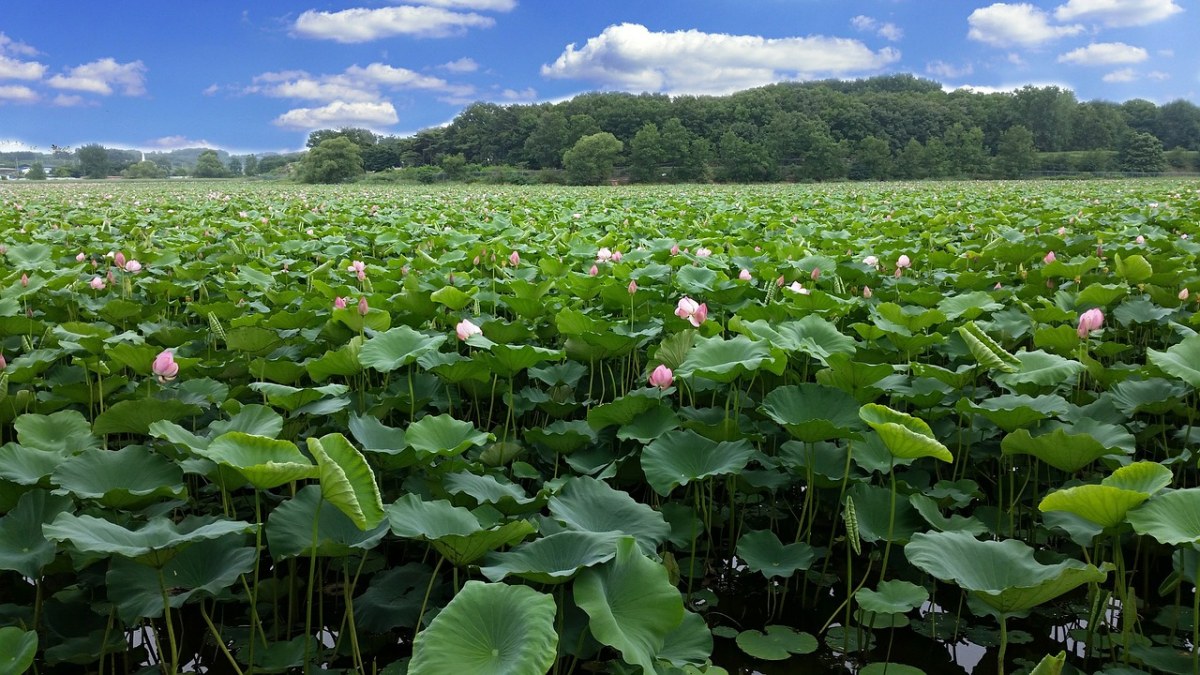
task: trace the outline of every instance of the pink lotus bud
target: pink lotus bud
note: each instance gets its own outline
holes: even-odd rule
[[[172,380],[177,376],[179,370],[179,366],[174,360],[172,351],[164,350],[158,354],[152,363],[151,371],[157,378],[160,383]]]
[[[618,250],[614,250],[612,254],[612,262],[617,263],[621,262],[622,258],[622,253]]]
[[[113,271],[109,269],[106,276],[107,283],[115,283],[115,277]]]
[[[1055,252],[1051,250],[1044,256],[1043,261],[1045,264],[1049,264],[1055,262],[1056,258]]]
[[[820,268],[814,268],[810,274],[810,278],[814,281],[818,280],[821,274]]]
[[[1096,307],[1083,313],[1079,318],[1077,332],[1080,339],[1086,339],[1089,333],[1102,327],[1104,320],[1104,315],[1102,311]]]
[[[897,267],[893,275],[897,279],[902,277],[903,272],[903,268],[899,267]]]
[[[2,353],[0,353],[0,371],[2,371],[6,369],[7,365],[7,363]]]
[[[348,266],[347,271],[354,272],[360,280],[364,278],[365,274],[366,265],[363,261],[355,260]]]
[[[333,305],[335,309],[344,309],[347,307],[347,303],[346,298],[340,296],[335,298]]]
[[[480,256],[476,255],[473,260],[473,264],[474,266],[478,266],[479,265],[481,261]]]
[[[1143,235],[1138,235],[1135,240],[1135,244],[1141,245],[1145,243],[1145,239]]]
[[[597,265],[593,264],[588,271],[588,275],[593,277],[597,275],[598,274],[598,270]]]
[[[1060,227],[1057,231],[1058,236],[1065,236],[1066,234],[1066,228],[1064,227]]]
[[[367,300],[365,296],[361,296],[357,306],[358,312],[362,316],[366,316],[369,312],[369,308]]]
[[[780,275],[776,280],[776,283],[777,287],[783,287],[785,283],[785,279],[784,275]]]
[[[873,293],[869,286],[864,286],[862,294],[865,299],[870,299],[873,295]]]
[[[20,283],[22,287],[27,287],[29,283],[29,279],[27,274],[23,273],[20,279]]]
[[[898,269],[902,269],[911,267],[911,260],[907,255],[903,254],[897,259],[896,266]]]
[[[1096,248],[1096,256],[1100,258],[1103,258],[1103,249],[1102,244],[1098,244]]]
[[[740,272],[738,278],[743,281],[749,281],[753,278],[749,270],[743,268]]]
[[[1185,287],[1179,292],[1178,297],[1181,301],[1187,301],[1190,296],[1189,290]]]
[[[654,370],[649,377],[648,381],[650,386],[664,390],[670,387],[673,382],[673,371],[665,366],[660,364]]]
[[[629,294],[632,295],[636,293],[638,289],[638,287],[635,280],[631,280],[627,288]]]
[[[77,262],[82,262],[87,259],[86,253],[82,252],[81,252],[77,254],[76,258],[75,258]]]
[[[993,290],[1001,290],[1002,286],[1000,282],[996,282],[996,283],[993,288]]]
[[[122,252],[116,252],[113,259],[116,266],[123,269],[126,263],[126,258]]]
[[[680,251],[678,244],[676,244],[671,247],[670,251],[670,255],[675,256],[673,255],[678,255]]]
[[[520,265],[520,257],[517,251],[513,251],[508,258],[510,264],[514,267]]]
[[[307,228],[305,233],[309,236],[313,236],[314,234],[314,229],[312,228]]]
[[[95,290],[102,290],[105,288],[106,284],[105,280],[97,276],[92,279],[89,283],[90,287]]]
[[[142,270],[142,266],[139,261],[130,259],[132,260],[127,261],[125,267],[125,271],[131,273],[136,273]],[[287,268],[287,266],[285,262],[285,272]]]
[[[465,319],[456,325],[456,335],[460,341],[464,341],[474,335],[482,335],[482,329],[470,321]]]

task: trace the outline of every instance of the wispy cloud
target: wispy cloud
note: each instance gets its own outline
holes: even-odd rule
[[[851,25],[856,29],[860,31],[873,33],[890,41],[898,41],[902,39],[904,34],[904,30],[892,22],[880,22],[871,17],[863,15],[859,15],[851,18]]]
[[[108,95],[119,89],[122,94],[132,96],[145,94],[145,77],[146,69],[141,60],[127,63],[119,63],[111,58],[103,58],[98,60],[72,68],[65,74],[54,75],[47,82],[51,87]]]
[[[495,24],[495,19],[472,12],[456,12],[437,7],[403,5],[376,9],[354,8],[333,12],[307,10],[299,16],[293,26],[293,33],[300,37],[331,40],[343,43],[359,43],[403,35],[432,38],[459,35],[471,28],[489,28]]]
[[[1057,60],[1060,63],[1091,66],[1098,65],[1108,65],[1132,63],[1139,63],[1150,57],[1145,49],[1118,42],[1112,43],[1093,43],[1060,55]]]
[[[1141,26],[1162,21],[1184,10],[1172,0],[1071,0],[1055,9],[1055,17],[1061,21],[1078,21],[1095,22],[1111,27]]]

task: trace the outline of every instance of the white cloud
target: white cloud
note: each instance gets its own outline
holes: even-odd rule
[[[38,50],[27,44],[18,41],[14,41],[1,31],[0,34],[0,53],[4,53],[22,56],[35,56],[39,54]]]
[[[474,72],[479,69],[478,63],[469,57],[465,57],[441,65],[439,68],[455,73],[465,73]]]
[[[1145,49],[1119,42],[1112,43],[1093,43],[1060,55],[1057,60],[1060,63],[1067,63],[1079,65],[1108,65],[1132,63],[1138,63],[1145,60],[1149,57]]]
[[[145,67],[141,60],[122,64],[111,58],[105,58],[78,66],[69,70],[66,75],[55,75],[48,80],[48,84],[54,88],[75,90],[106,95],[112,94],[115,88],[119,88],[122,94],[132,96],[145,94]]]
[[[784,80],[798,80],[872,72],[898,60],[901,54],[891,47],[874,52],[857,40],[818,36],[771,39],[758,36],[718,34],[696,31],[652,32],[642,25],[626,23],[607,27],[600,35],[589,39],[581,49],[570,43],[553,64],[543,65],[540,72],[545,77],[587,80],[608,88],[672,93],[721,94]]]
[[[326,75],[313,75],[303,71],[288,71],[264,73],[254,78],[254,84],[245,90],[249,93],[257,93],[278,98],[290,98],[323,102],[381,102],[386,100],[385,90],[425,90],[439,92],[454,96],[466,96],[473,92],[473,87],[453,84],[443,79],[421,74],[415,71],[376,62],[363,67],[354,64],[341,73]]]
[[[147,149],[162,150],[170,150],[186,148],[207,147],[216,147],[207,140],[198,140],[190,139],[183,135],[172,135],[154,139],[148,142]]]
[[[890,41],[898,41],[903,38],[904,33],[902,29],[896,25],[889,22],[881,23],[871,17],[863,15],[859,15],[851,18],[851,24],[855,29],[865,32],[871,32]]]
[[[9,101],[27,103],[36,101],[39,97],[37,93],[29,87],[21,85],[6,85],[0,87],[0,101]]]
[[[516,0],[410,0],[410,4],[426,5],[451,9],[462,9],[482,11],[508,12],[515,8],[517,4]]]
[[[409,35],[419,37],[443,37],[461,34],[468,28],[487,28],[494,25],[494,19],[474,13],[453,12],[439,7],[405,6],[375,9],[353,8],[335,12],[306,11],[298,17],[293,27],[294,34],[304,37],[332,40],[343,43],[357,43],[401,35]]]
[[[379,128],[393,125],[398,122],[398,116],[393,105],[389,102],[351,102],[335,101],[327,105],[316,108],[299,108],[288,111],[274,120],[275,125],[289,129],[304,130],[347,126],[355,127]]]
[[[1163,81],[1167,80],[1171,78],[1171,74],[1158,70],[1147,73],[1146,77],[1152,80],[1159,81]]]
[[[1079,34],[1085,29],[1079,25],[1052,26],[1049,22],[1049,15],[1044,11],[1030,4],[1016,4],[997,3],[974,10],[968,17],[969,30],[968,37],[974,40],[1001,47],[1016,45],[1031,47],[1062,37]]]
[[[969,75],[973,73],[973,66],[969,63],[959,67],[949,63],[939,60],[935,60],[926,64],[926,72],[935,76],[947,79],[957,79]]]
[[[983,85],[966,85],[952,86],[944,85],[942,90],[949,91],[955,91],[964,90],[982,94],[1011,93],[1028,86],[1038,88],[1055,87],[1067,91],[1073,91],[1073,87],[1060,82],[1028,82],[1019,84]]]
[[[1019,53],[1011,52],[1007,54],[1006,59],[1010,64],[1018,66],[1026,66],[1027,64],[1023,58]]]
[[[1138,26],[1145,25],[1161,21],[1184,10],[1172,0],[1069,0],[1055,9],[1055,17],[1061,21],[1082,21],[1097,22],[1109,27]]]
[[[77,95],[59,94],[52,101],[53,105],[60,107],[72,107],[84,104],[84,100],[82,96]]]
[[[43,64],[31,61],[22,61],[5,56],[0,53],[0,79],[38,80],[41,79],[45,72],[47,67]]]
[[[1136,80],[1136,72],[1131,68],[1124,68],[1108,73],[1101,78],[1105,83],[1127,83]]]
[[[537,91],[531,87],[519,90],[509,89],[504,89],[501,93],[501,97],[507,101],[513,101],[530,102],[536,100],[537,96]]]
[[[216,94],[220,91],[221,88],[218,84],[214,83],[206,87],[201,93],[206,96],[212,96]]]

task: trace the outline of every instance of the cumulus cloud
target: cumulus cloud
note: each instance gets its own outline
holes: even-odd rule
[[[423,90],[439,92],[452,96],[466,96],[474,90],[470,86],[452,84],[443,79],[422,74],[409,69],[396,67],[376,62],[363,67],[354,64],[341,73],[322,75],[313,75],[305,71],[287,71],[263,73],[254,79],[254,84],[245,90],[249,93],[257,93],[278,98],[290,98],[323,102],[380,102],[385,100],[385,90]]]
[[[452,61],[448,62],[439,66],[440,68],[453,73],[465,73],[474,72],[479,69],[478,63],[469,57],[465,57]]]
[[[546,77],[592,81],[604,87],[625,90],[701,94],[721,94],[784,80],[800,80],[872,72],[898,60],[901,53],[889,47],[875,52],[856,40],[818,36],[771,39],[758,36],[705,33],[700,31],[652,32],[642,25],[626,23],[607,27],[600,35],[589,39],[581,49],[570,43],[554,63],[541,66],[541,74]]]
[[[1060,63],[1066,63],[1078,65],[1108,65],[1132,63],[1138,63],[1147,59],[1149,55],[1145,49],[1118,42],[1112,43],[1093,43],[1060,55],[1057,60]]]
[[[1051,25],[1049,15],[1044,11],[1030,4],[1023,3],[1019,4],[995,3],[986,7],[976,9],[968,17],[969,28],[968,38],[999,47],[1015,46],[1036,46],[1063,37],[1079,34],[1085,29],[1081,25]]]
[[[0,54],[9,54],[21,56],[35,56],[39,54],[38,50],[25,43],[13,40],[0,31]]]
[[[1183,11],[1173,0],[1068,0],[1067,3],[1056,8],[1055,17],[1060,21],[1083,21],[1099,23],[1109,27],[1141,26],[1161,21]]]
[[[343,43],[358,43],[402,35],[421,37],[444,37],[461,34],[469,28],[487,28],[494,25],[494,19],[472,12],[456,12],[438,7],[404,5],[374,9],[354,8],[333,12],[307,10],[299,16],[293,26],[294,34],[302,37],[332,40]]]
[[[13,102],[30,103],[38,100],[39,96],[34,90],[26,86],[20,85],[5,85],[0,87],[0,102]]]
[[[1136,80],[1136,72],[1131,68],[1124,68],[1105,74],[1101,79],[1107,83],[1127,83]]]
[[[343,127],[355,127],[378,128],[394,125],[398,122],[398,116],[394,107],[390,102],[348,102],[336,101],[327,105],[314,108],[299,108],[288,111],[274,120],[275,125],[285,128],[305,131],[322,128]]]
[[[481,11],[487,11],[508,12],[515,8],[517,4],[516,0],[411,0],[410,4],[426,5],[451,9],[463,9]]]
[[[31,61],[23,61],[5,56],[0,53],[0,79],[36,80],[40,80],[46,71],[46,66],[40,63]]]
[[[973,67],[969,62],[960,67],[940,60],[936,60],[926,64],[926,72],[935,76],[947,79],[956,79],[973,74]]]
[[[110,95],[118,88],[122,94],[133,96],[145,94],[145,66],[140,60],[128,63],[119,63],[111,58],[104,58],[70,69],[65,75],[61,74],[52,77],[47,81],[51,87],[106,95]]]
[[[898,41],[903,38],[903,30],[894,23],[886,22],[882,23],[869,16],[861,15],[851,18],[851,24],[855,29],[865,32],[871,32],[890,41]]]

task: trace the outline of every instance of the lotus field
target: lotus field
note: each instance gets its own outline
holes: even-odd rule
[[[1151,181],[1120,182],[571,190],[306,188],[239,183],[10,187],[0,190],[0,347],[0,673],[306,672],[448,674],[818,672],[1196,672],[1200,494],[1197,465],[1200,370],[1200,185]]]

